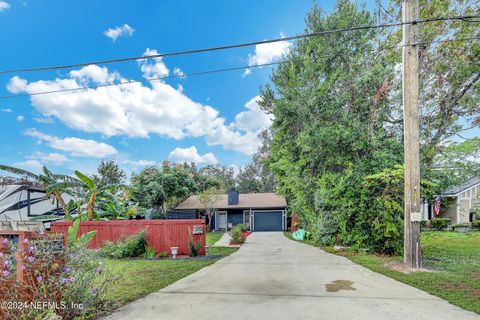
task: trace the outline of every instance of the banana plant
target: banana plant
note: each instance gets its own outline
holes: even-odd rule
[[[68,229],[68,242],[69,246],[79,246],[77,245],[87,246],[89,242],[93,239],[97,232],[96,230],[91,231],[78,237],[78,233],[80,225],[80,217],[76,218],[73,223]]]
[[[71,176],[60,174],[56,174],[51,171],[45,166],[42,167],[42,172],[38,174],[22,169],[0,164],[0,170],[6,171],[25,178],[33,180],[34,183],[40,184],[47,194],[49,198],[53,195],[62,209],[66,216],[65,218],[69,220],[70,216],[67,217],[67,207],[62,195],[64,193],[68,192],[75,187],[81,185],[81,181]]]
[[[95,181],[86,175],[81,172],[77,170],[73,173],[83,182],[83,188],[87,191],[87,218],[89,221],[93,220],[95,212],[95,201],[97,196],[102,190],[96,185]]]

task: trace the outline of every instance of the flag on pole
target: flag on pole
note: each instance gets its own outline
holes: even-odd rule
[[[437,196],[434,201],[434,212],[435,216],[439,216],[440,212],[441,197],[439,196]]]

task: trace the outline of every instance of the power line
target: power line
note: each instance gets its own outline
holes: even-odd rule
[[[472,20],[470,19],[480,18],[478,15],[472,15],[468,16],[439,17],[417,20],[409,22],[403,22],[391,23],[369,26],[362,26],[340,29],[336,29],[304,34],[293,36],[260,41],[256,41],[238,44],[220,46],[182,51],[177,51],[152,55],[148,55],[115,59],[95,61],[66,65],[53,66],[6,70],[0,71],[0,74],[33,72],[38,71],[55,70],[73,68],[91,65],[106,64],[130,61],[135,61],[148,59],[165,57],[200,53],[212,51],[218,51],[264,44],[302,39],[311,37],[320,36],[342,32],[347,32],[363,30],[403,26],[407,24],[418,24],[432,22],[458,20],[466,22],[477,22],[477,20]]]
[[[246,66],[242,66],[227,68],[215,69],[190,73],[182,75],[173,75],[149,78],[138,80],[131,80],[122,82],[103,84],[88,86],[83,86],[75,88],[70,88],[55,90],[21,94],[15,95],[0,96],[0,99],[8,99],[33,96],[68,92],[72,92],[91,89],[95,89],[105,87],[124,85],[138,83],[147,83],[153,81],[160,81],[169,79],[182,78],[227,72],[232,71],[246,70],[247,69],[278,65],[285,62],[285,60],[275,62]],[[468,38],[448,39],[425,42],[418,42],[417,45],[424,45],[449,42],[456,42],[476,40],[480,39],[480,37],[470,37]],[[403,47],[403,45],[395,46],[385,47],[381,49],[374,49],[369,52],[373,52],[390,49],[398,49]],[[292,59],[295,61],[304,61],[312,58],[302,58],[300,59]],[[333,54],[331,55],[324,55],[323,58],[337,56]]]

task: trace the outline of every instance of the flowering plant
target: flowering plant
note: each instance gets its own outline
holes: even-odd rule
[[[104,309],[107,302],[106,294],[114,280],[109,271],[104,269],[102,262],[98,257],[96,251],[86,249],[86,246],[71,246],[67,248],[63,248],[63,240],[51,234],[35,234],[17,244],[10,239],[0,237],[0,282],[1,302],[22,303],[21,308],[0,308],[0,319],[42,319],[50,317],[54,314],[65,319],[72,319],[76,317],[86,318],[93,317]]]

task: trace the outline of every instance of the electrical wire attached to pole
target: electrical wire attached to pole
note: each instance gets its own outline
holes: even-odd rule
[[[409,24],[419,24],[443,21],[452,21],[477,22],[480,20],[471,20],[480,18],[480,15],[471,15],[467,16],[438,17],[423,19],[407,22],[399,22],[365,26],[360,26],[341,29],[326,30],[322,31],[292,36],[260,41],[256,41],[244,43],[197,49],[182,51],[178,51],[149,55],[95,61],[66,65],[62,65],[42,67],[37,67],[20,69],[0,70],[0,74],[21,73],[52,70],[67,69],[92,65],[109,64],[130,61],[138,61],[147,59],[167,57],[200,53],[225,50],[279,42],[295,40],[344,32],[348,32],[373,29],[403,26]]]

